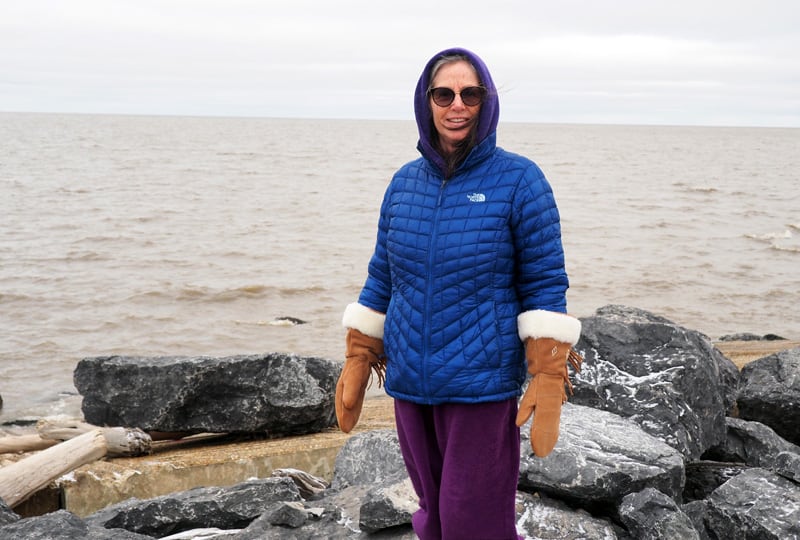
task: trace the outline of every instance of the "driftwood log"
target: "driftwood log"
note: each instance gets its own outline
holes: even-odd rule
[[[148,434],[137,428],[109,427],[102,428],[86,423],[79,419],[59,416],[40,419],[37,423],[37,431],[42,439],[49,440],[69,440],[88,432],[100,429],[107,442],[107,456],[138,456],[150,453],[152,439]]]
[[[45,449],[93,430],[100,429],[108,442],[108,456],[136,456],[151,453],[151,442],[156,439],[137,428],[107,427],[103,428],[86,423],[78,419],[62,416],[55,416],[41,419],[36,423],[37,434],[11,435],[0,437],[0,454],[7,453],[20,453],[31,452]]]
[[[0,437],[0,454],[9,453],[21,453],[41,450],[50,447],[59,443],[61,441],[44,439],[39,434],[30,434],[26,435],[11,435]]]
[[[84,464],[95,461],[106,455],[108,447],[102,429],[94,429],[70,440],[51,447],[10,465],[0,468],[0,498],[10,507],[14,507],[55,479],[67,473]]]
[[[17,505],[56,479],[81,466],[108,456],[137,456],[149,454],[156,448],[161,449],[200,443],[227,436],[226,434],[156,433],[149,434],[137,428],[109,427],[99,427],[71,417],[57,416],[40,419],[37,423],[37,434],[0,437],[0,453],[38,451],[16,462],[0,468],[0,498],[10,507]]]
[[[80,419],[63,416],[53,416],[40,419],[36,426],[37,434],[0,436],[0,454],[9,453],[27,453],[45,449],[95,429],[101,429],[108,442],[108,456],[113,457],[121,456],[133,457],[173,448],[201,443],[206,441],[228,437],[227,433],[161,432],[156,431],[145,432],[137,428],[101,427],[89,424]]]
[[[37,424],[37,434],[0,438],[0,451],[23,451],[42,450],[14,463],[0,468],[0,498],[10,507],[17,505],[48,484],[63,475],[81,466],[107,456],[135,456],[149,453],[151,442],[149,435],[140,430],[119,427],[105,428],[96,427],[76,419],[61,417],[41,419]]]

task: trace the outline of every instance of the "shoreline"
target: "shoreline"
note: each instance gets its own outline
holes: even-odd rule
[[[712,344],[718,349],[737,366],[740,370],[747,364],[763,357],[783,351],[795,348],[800,347],[800,341],[786,340],[765,340],[740,341],[712,341]]]

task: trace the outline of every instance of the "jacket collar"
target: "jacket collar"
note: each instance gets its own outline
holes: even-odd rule
[[[496,148],[496,133],[494,132],[487,136],[484,140],[475,146],[465,160],[460,164],[455,173],[456,176],[478,165],[490,157]],[[432,167],[438,176],[443,176],[443,163],[435,160],[430,157],[419,142],[417,148],[423,156],[430,167]],[[433,156],[438,157],[441,161],[441,156],[434,151]]]

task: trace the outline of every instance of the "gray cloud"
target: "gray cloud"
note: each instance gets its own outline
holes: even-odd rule
[[[671,3],[567,1],[545,3],[499,0],[490,4],[468,0],[446,6],[415,0],[389,5],[366,1],[315,2],[210,1],[28,0],[0,6],[0,110],[164,114],[381,118],[411,118],[411,93],[421,68],[432,53],[455,44],[473,49],[485,59],[502,91],[503,120],[516,121],[800,126],[800,34],[800,8],[794,0],[756,2],[679,0]]]

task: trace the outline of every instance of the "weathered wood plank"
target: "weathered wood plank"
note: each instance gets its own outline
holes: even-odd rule
[[[10,507],[15,506],[52,481],[82,465],[95,461],[105,456],[108,448],[106,439],[102,429],[96,429],[41,451],[13,464],[0,468],[0,498]]]

